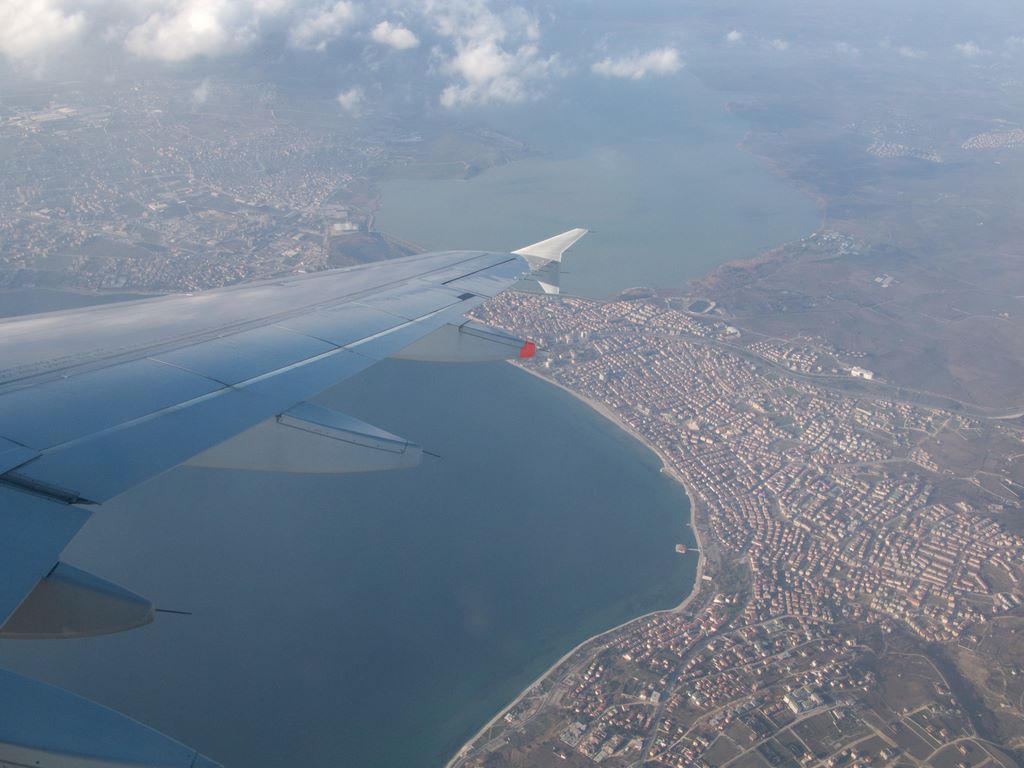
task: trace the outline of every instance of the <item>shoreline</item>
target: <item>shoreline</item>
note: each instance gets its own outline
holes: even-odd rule
[[[630,625],[657,615],[683,612],[700,592],[706,567],[706,558],[703,539],[696,521],[697,503],[693,493],[662,452],[644,436],[634,431],[604,404],[587,397],[527,367],[513,363],[516,368],[562,390],[609,421],[631,438],[640,442],[657,456],[664,472],[682,487],[690,506],[690,519],[687,523],[693,533],[698,551],[698,562],[692,588],[679,604],[670,608],[656,610],[634,617],[585,639],[569,650],[523,689],[518,695],[491,718],[444,764],[446,768],[454,768],[465,756],[474,743],[497,724],[547,678],[586,646]]]

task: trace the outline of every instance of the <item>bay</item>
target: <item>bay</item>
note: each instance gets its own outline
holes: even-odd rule
[[[376,220],[379,229],[431,250],[453,248],[511,250],[578,226],[594,230],[567,255],[562,285],[566,294],[603,298],[635,285],[678,289],[724,262],[747,258],[815,231],[821,222],[814,203],[760,160],[739,148],[747,127],[729,112],[727,100],[694,77],[684,74],[661,81],[598,82],[581,76],[567,81],[551,97],[515,110],[481,110],[471,117],[525,139],[537,154],[466,179],[422,178],[422,169],[409,169],[410,177],[388,178],[381,183],[381,210]]]

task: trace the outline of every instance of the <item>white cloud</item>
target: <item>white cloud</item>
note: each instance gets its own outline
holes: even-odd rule
[[[0,54],[18,61],[37,63],[45,56],[79,36],[86,22],[82,12],[68,13],[49,0],[0,0]]]
[[[122,48],[133,56],[159,61],[178,62],[200,57],[214,57],[239,52],[265,38],[269,26],[280,26],[280,19],[299,18],[311,0],[0,0],[0,55],[13,60],[52,59],[60,55],[62,46],[77,39],[93,48],[110,47]]]
[[[963,43],[958,43],[954,45],[954,50],[962,56],[969,59],[977,57],[987,52],[972,41],[968,41]]]
[[[358,10],[355,4],[346,0],[340,0],[332,5],[324,6],[307,11],[290,28],[288,38],[289,45],[294,48],[319,51],[325,50],[328,44],[345,32],[356,19]]]
[[[520,0],[387,0],[374,4],[357,0],[0,0],[0,57],[16,60],[37,57],[40,66],[63,45],[78,40],[91,48],[121,49],[133,57],[171,63],[241,54],[261,43],[283,42],[294,49],[323,51],[337,39],[360,30],[357,39],[404,50],[420,47],[425,34],[437,41],[424,58],[430,75],[444,77],[440,101],[447,106],[525,101],[543,95],[551,78],[565,73],[557,55],[543,52],[539,20],[517,4]]]
[[[261,20],[269,6],[265,3],[246,3],[239,0],[178,0],[162,3],[165,8],[153,12],[141,23],[131,28],[123,41],[127,50],[139,57],[171,62],[182,61],[203,56],[214,57],[243,50],[259,38]]]
[[[510,51],[503,48],[495,40],[486,40],[478,43],[462,45],[455,57],[448,62],[446,70],[460,78],[460,82],[448,85],[441,93],[441,104],[446,107],[474,104],[503,103],[516,103],[526,101],[539,96],[548,77],[553,60],[543,58],[535,45],[527,44]]]
[[[739,43],[743,41],[744,37],[743,33],[737,30],[732,30],[726,34],[725,39],[727,42],[732,44]]]
[[[422,11],[445,42],[433,51],[438,71],[454,79],[442,91],[440,99],[442,105],[449,108],[477,104],[521,102],[542,96],[549,79],[556,70],[557,57],[543,55],[538,44],[540,33],[539,23],[522,8],[512,7],[496,13],[484,0],[424,0]]]
[[[672,74],[682,69],[684,65],[680,60],[678,51],[673,48],[665,47],[652,50],[646,53],[618,58],[606,58],[592,65],[591,70],[596,74],[607,77],[624,78],[638,80],[650,75],[663,75]]]
[[[419,46],[419,40],[415,34],[407,28],[399,25],[395,25],[385,20],[376,25],[371,31],[371,39],[383,45],[389,46],[397,50],[407,50]]]
[[[768,41],[767,45],[774,50],[782,52],[786,51],[790,48],[790,44],[786,39],[776,38]]]
[[[359,113],[364,103],[364,95],[362,89],[358,87],[353,87],[338,94],[337,99],[338,103],[344,110],[350,114],[355,115]]]
[[[897,49],[899,55],[905,59],[914,60],[919,60],[925,58],[926,54],[924,51],[903,45]]]
[[[834,44],[834,51],[842,56],[853,57],[859,56],[860,52],[859,48],[846,42],[841,41]]]
[[[205,104],[209,97],[210,89],[210,83],[209,78],[205,78],[201,82],[191,93],[191,98],[194,105],[199,106]]]

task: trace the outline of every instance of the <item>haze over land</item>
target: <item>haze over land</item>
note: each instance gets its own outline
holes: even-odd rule
[[[687,609],[649,616],[581,647],[460,753],[457,765],[1022,765],[1024,750],[1021,495],[1024,491],[1024,270],[1024,17],[1017,2],[780,2],[510,3],[458,0],[417,3],[40,2],[0,6],[0,286],[28,291],[42,287],[114,291],[194,290],[259,276],[357,263],[435,247],[515,247],[577,225],[596,230],[567,257],[566,298],[507,295],[480,313],[487,321],[539,339],[549,355],[531,370],[590,400],[647,442],[692,492],[705,569]],[[372,738],[406,738],[394,751],[313,736],[307,760],[325,766],[355,755],[369,765],[437,764],[506,700],[584,636],[654,607],[670,607],[688,586],[687,556],[672,553],[686,518],[681,497],[644,479],[636,470],[638,503],[595,508],[586,558],[571,535],[529,567],[566,591],[547,602],[513,576],[486,583],[438,623],[435,641],[481,662],[451,667],[408,688],[398,673],[361,701],[355,685],[332,703],[322,675],[357,678],[365,654],[341,662],[330,652],[343,627],[314,649],[326,666],[295,671],[319,690],[317,728],[328,734],[346,715],[402,697]],[[65,670],[83,691],[218,747],[213,756],[257,764],[230,733],[184,716],[164,691],[133,700],[134,688],[76,673],[87,651],[32,645],[0,652],[22,668]],[[482,540],[458,547],[455,529],[415,528],[459,572],[479,565],[479,547],[514,561],[485,502],[456,497],[443,519],[483,519]],[[513,610],[494,619],[547,627],[488,667],[486,639],[462,647],[444,632],[494,608],[499,581]],[[506,463],[531,450],[531,469],[578,499],[589,478],[543,471],[562,463],[543,443],[496,436],[474,458]],[[347,591],[347,609],[372,619],[410,670],[430,654],[368,591]],[[388,428],[442,434],[447,414],[389,403],[379,371],[352,400],[395,418]],[[350,514],[402,492],[386,480],[331,484],[311,505]],[[585,527],[588,511],[531,498],[524,540],[564,521]],[[477,374],[504,400],[541,408],[537,383],[507,370]],[[400,392],[443,404],[445,379],[406,365]],[[295,577],[331,611],[338,592],[314,587],[338,573],[323,562]],[[152,649],[144,632],[182,632],[165,624],[111,640],[144,666]],[[258,668],[286,649],[248,644],[242,631],[218,658],[249,654]],[[652,537],[629,539],[633,562],[614,543],[623,519]],[[608,583],[573,584],[581,569],[605,563]],[[211,487],[200,520],[238,497]],[[555,606],[577,594],[579,614],[557,627]],[[443,570],[415,556],[420,581],[443,583]],[[251,717],[274,723],[288,702],[269,702]],[[366,561],[382,563],[391,539],[377,535]],[[158,570],[165,584],[179,572],[173,552]],[[180,594],[185,603],[216,588],[197,582]],[[446,478],[471,466],[446,452]],[[343,574],[357,584],[375,572],[355,564]],[[251,518],[280,512],[271,492]],[[498,431],[530,423],[512,413]],[[484,409],[488,392],[459,402]],[[209,633],[223,619],[196,618]],[[176,522],[164,499],[162,525]]]

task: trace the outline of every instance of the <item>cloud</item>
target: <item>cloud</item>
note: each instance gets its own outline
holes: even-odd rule
[[[399,50],[423,48],[421,41],[429,36],[434,42],[424,57],[427,77],[442,78],[438,97],[444,107],[525,101],[545,95],[551,78],[566,74],[558,56],[543,49],[539,19],[516,3],[523,0],[391,0],[373,4],[359,0],[0,0],[0,57],[15,61],[36,57],[41,65],[63,45],[80,40],[83,47],[105,51],[97,60],[110,62],[109,51],[121,50],[131,58],[172,64],[242,54],[262,44],[283,45],[299,50],[324,51],[337,39],[358,31],[354,39]]]
[[[212,58],[241,52],[256,43],[270,38],[268,32],[279,28],[291,18],[300,23],[310,7],[310,0],[0,0],[0,55],[14,61],[56,59],[65,45],[76,40],[94,50],[102,48],[107,61],[110,48],[120,48],[134,57],[166,62],[180,62],[202,57]]]
[[[771,49],[782,52],[786,51],[790,48],[790,44],[786,39],[776,38],[775,39],[769,40],[767,44]]]
[[[340,0],[332,5],[324,6],[307,11],[291,26],[288,36],[288,43],[292,48],[320,51],[324,51],[328,45],[346,31],[356,21],[358,9],[355,4],[346,0]]]
[[[744,38],[743,33],[737,30],[732,30],[726,34],[725,39],[728,43],[734,44],[738,43],[743,42]]]
[[[483,0],[425,0],[421,10],[444,42],[433,51],[438,71],[453,80],[441,92],[440,103],[447,108],[496,103],[517,103],[537,98],[545,92],[548,81],[557,68],[557,57],[543,55],[539,46],[540,30],[538,21],[517,5],[497,13]]]
[[[337,99],[340,106],[347,112],[352,115],[356,115],[360,112],[364,102],[364,95],[362,89],[358,87],[353,87],[338,94]]]
[[[201,82],[192,92],[191,95],[192,102],[194,106],[200,106],[206,103],[209,97],[210,89],[210,83],[209,78],[205,78]]]
[[[389,46],[397,50],[405,50],[416,48],[419,44],[419,40],[415,34],[407,28],[399,25],[395,25],[385,20],[377,24],[371,31],[371,39],[380,44]]]
[[[38,63],[46,55],[77,38],[85,27],[85,18],[81,12],[67,13],[49,0],[0,0],[0,54],[16,61]]]
[[[972,41],[968,41],[963,43],[958,43],[953,46],[955,51],[962,56],[969,59],[977,57],[987,52]]]
[[[859,48],[846,42],[841,41],[834,44],[834,49],[836,53],[843,56],[852,57],[859,56],[860,52]]]
[[[448,108],[462,105],[499,103],[516,103],[526,101],[542,94],[553,60],[542,58],[536,46],[527,44],[510,51],[504,49],[493,39],[478,43],[460,46],[458,54],[446,64],[446,70],[459,78],[460,82],[448,85],[441,93],[441,104]]]
[[[138,57],[169,62],[184,61],[202,56],[215,57],[244,50],[260,37],[260,22],[268,8],[266,3],[246,3],[239,0],[180,0],[176,2],[164,2],[165,9],[152,12],[143,22],[131,28],[124,40],[125,49]]]
[[[606,58],[593,64],[591,70],[596,74],[603,76],[638,80],[650,75],[664,75],[676,73],[682,69],[684,65],[680,60],[678,51],[670,47],[663,47],[641,54],[619,58]]]
[[[900,56],[906,59],[913,60],[919,60],[925,58],[927,54],[922,50],[913,48],[905,45],[900,47],[896,50]]]

